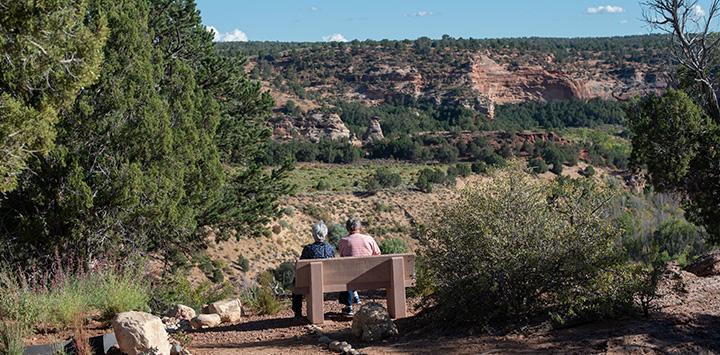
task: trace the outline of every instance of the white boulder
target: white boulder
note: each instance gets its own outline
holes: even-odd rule
[[[240,300],[236,298],[232,299],[228,299],[215,302],[207,306],[203,311],[204,313],[211,314],[218,314],[221,318],[221,322],[233,323],[238,322],[242,317],[242,305]]]
[[[220,325],[222,322],[220,315],[216,314],[202,314],[197,316],[190,321],[191,325],[194,329],[198,329],[214,327]]]
[[[165,326],[160,318],[144,312],[138,312],[132,311],[118,314],[112,321],[112,325],[119,348],[124,353],[130,355],[134,355],[150,353],[169,355],[171,348]]]

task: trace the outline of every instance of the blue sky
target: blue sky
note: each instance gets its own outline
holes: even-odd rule
[[[322,41],[326,40],[381,39],[412,39],[423,36],[438,38],[445,34],[455,37],[489,38],[534,36],[553,37],[576,37],[645,34],[650,33],[640,19],[642,10],[637,0],[394,0],[196,0],[205,24],[216,29],[218,40]]]

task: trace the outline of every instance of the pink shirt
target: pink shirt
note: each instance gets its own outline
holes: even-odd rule
[[[355,233],[341,239],[338,246],[339,252],[341,257],[354,256],[365,256],[380,255],[381,253],[378,245],[374,239],[370,236],[365,234]]]

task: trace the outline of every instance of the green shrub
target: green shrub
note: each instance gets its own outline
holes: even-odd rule
[[[288,290],[292,288],[294,280],[295,262],[289,261],[282,263],[276,268],[271,271],[275,280],[279,282],[283,289]]]
[[[462,177],[466,177],[470,176],[473,172],[471,168],[470,164],[464,163],[460,163],[456,164],[457,174]]]
[[[563,165],[561,162],[557,161],[555,161],[554,163],[553,161],[552,168],[549,170],[553,173],[557,175],[561,175],[563,170]]]
[[[209,282],[203,282],[196,286],[192,285],[185,274],[181,273],[175,273],[177,274],[164,276],[157,284],[153,285],[151,291],[152,297],[150,301],[150,307],[153,313],[160,314],[166,311],[172,306],[179,303],[190,307],[199,310],[203,304],[208,304],[230,297],[235,290],[229,283],[225,282],[215,285]]]
[[[593,166],[588,165],[586,168],[582,169],[579,170],[579,174],[582,176],[587,177],[593,177],[596,173],[596,172]]]
[[[24,346],[23,337],[24,333],[23,327],[20,323],[0,321],[0,354],[7,355],[22,355],[24,352]]]
[[[488,168],[487,164],[483,161],[478,161],[473,163],[472,162],[471,168],[472,172],[476,174],[482,174],[487,173],[488,169]]]
[[[421,174],[418,177],[415,184],[416,188],[423,192],[427,193],[431,193],[433,185],[432,184],[429,180],[427,176]]]
[[[331,187],[329,183],[324,179],[320,179],[317,184],[316,186],[316,190],[319,191],[323,191],[330,190]]]
[[[240,298],[244,306],[245,306],[252,310],[256,313],[262,315],[275,315],[283,308],[283,304],[274,296],[271,287],[255,285],[242,290],[240,294]]]
[[[237,263],[241,271],[246,272],[249,270],[249,258],[248,260],[245,256],[241,255],[242,256],[239,256]]]
[[[539,174],[544,173],[548,171],[548,166],[542,158],[531,158],[528,162],[528,166],[531,168],[534,173]]]
[[[459,321],[482,323],[501,320],[517,321],[552,312],[559,319],[612,316],[634,308],[635,296],[642,290],[635,281],[637,275],[627,275],[626,263],[614,247],[622,232],[607,217],[606,204],[612,194],[591,181],[563,179],[550,183],[536,182],[517,168],[497,178],[490,184],[466,189],[459,200],[440,212],[436,222],[421,238],[430,281],[436,288],[437,310],[442,316]]]
[[[328,226],[328,242],[332,245],[337,249],[338,244],[341,239],[348,235],[346,228],[342,224],[334,223]]]
[[[365,186],[366,191],[371,192],[376,192],[383,188],[391,188],[400,186],[402,183],[402,179],[399,173],[394,172],[387,168],[383,167],[375,170],[375,172],[371,175],[370,175],[366,181]]]
[[[382,254],[399,254],[406,253],[408,249],[405,243],[402,239],[396,238],[391,238],[389,239],[384,239],[379,243],[379,247]]]
[[[60,269],[54,271],[52,279],[38,275],[32,275],[31,282],[24,276],[17,277],[7,272],[0,272],[0,319],[16,323],[28,330],[39,321],[62,328],[70,327],[78,319],[96,312],[100,313],[106,321],[119,312],[134,310],[144,311],[148,309],[148,288],[139,271],[128,268],[124,269],[115,269],[108,267],[88,273],[79,271],[65,272]]]

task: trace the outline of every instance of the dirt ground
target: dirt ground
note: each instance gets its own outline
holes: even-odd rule
[[[553,329],[542,325],[501,335],[489,335],[470,329],[456,329],[451,337],[438,330],[450,326],[441,323],[436,330],[427,327],[417,331],[415,316],[397,321],[401,336],[378,344],[364,344],[350,334],[351,320],[339,315],[341,307],[334,301],[325,301],[326,321],[322,327],[324,332],[333,339],[348,342],[364,354],[477,354],[504,353],[523,354],[546,353],[605,354],[703,354],[720,353],[720,276],[701,278],[677,269],[671,270],[664,277],[659,288],[660,296],[656,303],[657,309],[651,316],[592,323],[565,329]],[[315,354],[332,353],[319,345],[317,336],[310,334],[306,328],[307,322],[293,319],[289,310],[276,316],[248,317],[243,323],[192,333],[190,349],[194,354]]]

